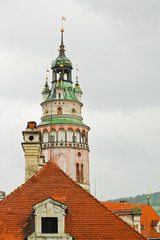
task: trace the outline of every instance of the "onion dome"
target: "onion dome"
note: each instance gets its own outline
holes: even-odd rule
[[[75,85],[74,92],[81,92],[82,94],[82,91],[79,84],[77,75],[76,77],[76,84]]]
[[[50,93],[50,89],[48,83],[48,77],[46,77],[46,82],[43,89],[42,94],[45,93]]]

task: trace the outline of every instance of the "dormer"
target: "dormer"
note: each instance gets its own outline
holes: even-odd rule
[[[34,211],[35,223],[35,232],[31,234],[28,238],[28,240],[35,240],[42,239],[49,240],[51,239],[72,240],[72,237],[68,234],[65,233],[65,218],[67,206],[64,204],[51,198],[42,201],[33,206]]]
[[[160,233],[160,220],[158,219],[154,220],[152,220],[152,224],[151,224],[153,228],[158,232],[156,233]]]

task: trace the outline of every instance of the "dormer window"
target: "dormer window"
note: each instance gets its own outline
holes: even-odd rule
[[[58,97],[59,95],[59,99],[61,99],[61,94],[59,92]]]
[[[58,218],[56,217],[42,217],[41,220],[41,225],[42,223],[41,230],[42,228],[42,233],[58,233]]]
[[[40,202],[33,206],[34,210],[35,222],[35,232],[34,232],[26,239],[31,240],[36,240],[43,239],[47,240],[56,239],[61,239],[72,240],[72,236],[68,235],[70,234],[65,233],[65,216],[67,213],[66,208],[67,210],[67,206],[64,204],[51,198],[49,198]]]

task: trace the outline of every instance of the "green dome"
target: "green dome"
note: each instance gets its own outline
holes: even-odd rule
[[[50,93],[50,91],[49,86],[47,80],[44,87],[44,88],[42,92],[42,94],[45,93]]]
[[[72,64],[70,60],[64,55],[65,56],[58,56],[51,64],[51,68],[53,68],[57,66],[64,65],[62,66],[72,67]]]

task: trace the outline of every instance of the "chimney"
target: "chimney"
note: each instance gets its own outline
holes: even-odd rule
[[[1,201],[4,197],[5,199],[6,193],[4,191],[0,191],[0,199]]]
[[[44,158],[41,153],[41,133],[39,132],[35,121],[29,121],[27,125],[26,131],[23,131],[22,134],[23,134],[24,142],[22,142],[22,146],[24,151],[25,161],[25,182],[37,172],[44,164]]]

